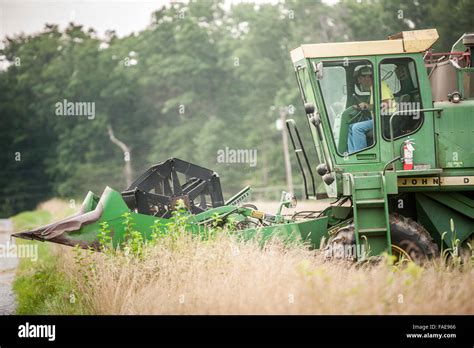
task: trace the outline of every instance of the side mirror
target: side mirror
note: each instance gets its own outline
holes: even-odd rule
[[[315,62],[312,62],[314,71],[316,73],[316,77],[319,81],[320,80],[323,78],[323,62],[318,62],[320,63],[315,64]]]

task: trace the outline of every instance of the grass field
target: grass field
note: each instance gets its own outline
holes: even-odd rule
[[[308,250],[304,245],[286,246],[274,239],[262,249],[256,241],[243,243],[224,232],[207,241],[199,240],[177,230],[169,236],[143,248],[139,257],[127,252],[94,253],[43,243],[44,250],[39,263],[20,266],[15,288],[19,296],[19,313],[50,314],[474,314],[472,291],[474,287],[474,270],[471,264],[450,269],[438,260],[422,267],[411,264],[405,267],[393,266],[388,259],[376,265],[358,265],[341,262],[325,262],[319,252]]]

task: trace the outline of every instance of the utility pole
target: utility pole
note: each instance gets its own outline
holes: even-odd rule
[[[288,107],[279,107],[280,119],[281,129],[283,148],[284,155],[285,169],[287,189],[289,193],[293,195],[294,193],[292,175],[292,171],[289,152],[288,135],[287,133],[286,120],[288,113]]]
[[[131,152],[129,147],[124,143],[116,138],[110,125],[108,127],[108,132],[110,140],[119,147],[120,147],[124,154],[124,169],[127,188],[131,185],[132,181],[132,176],[133,176],[132,172],[131,161]]]

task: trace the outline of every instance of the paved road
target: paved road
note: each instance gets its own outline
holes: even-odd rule
[[[0,315],[8,315],[15,314],[16,303],[14,294],[12,290],[12,284],[15,277],[15,271],[18,264],[18,259],[15,257],[8,257],[7,250],[6,250],[9,246],[14,245],[14,238],[9,237],[13,231],[13,225],[10,219],[0,219]]]

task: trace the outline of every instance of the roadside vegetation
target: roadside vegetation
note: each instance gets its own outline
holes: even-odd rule
[[[26,258],[20,259],[15,281],[13,285],[13,289],[16,295],[17,307],[16,314],[23,315],[32,314],[36,315],[47,314],[88,314],[87,310],[80,300],[76,301],[74,289],[75,285],[59,268],[60,261],[57,257],[56,245],[34,241],[15,239],[15,243],[35,245],[38,253],[36,261]],[[12,218],[16,231],[22,231],[50,223],[71,214],[74,210],[64,201],[53,199],[39,206],[37,210],[20,213]]]
[[[472,260],[463,263],[456,261],[449,264],[436,260],[422,267],[409,263],[403,266],[397,265],[388,257],[378,264],[357,265],[344,262],[325,262],[322,253],[309,250],[305,245],[286,245],[277,239],[271,240],[262,248],[257,241],[241,242],[226,229],[217,229],[205,238],[198,238],[185,232],[183,221],[177,216],[169,226],[170,233],[166,235],[156,233],[151,241],[144,243],[136,232],[131,221],[127,221],[128,239],[119,250],[110,248],[110,236],[107,225],[103,225],[100,235],[105,251],[101,253],[80,249],[40,243],[40,261],[34,263],[22,260],[15,285],[19,303],[18,314],[33,314],[474,314],[472,291],[474,284],[474,271]]]

